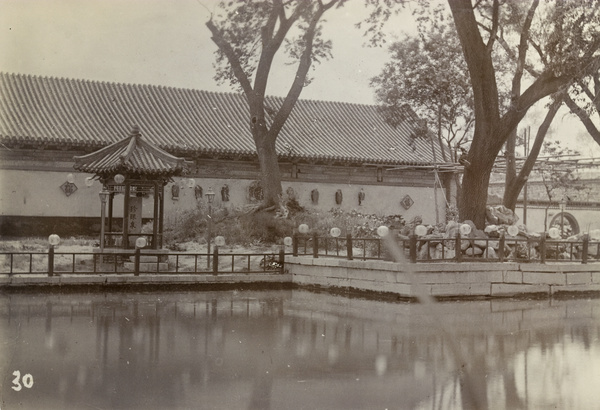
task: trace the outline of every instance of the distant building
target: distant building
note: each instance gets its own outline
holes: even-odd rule
[[[526,197],[523,189],[520,194],[515,211],[520,219],[519,223],[525,224],[529,230],[539,232],[561,223],[570,225],[572,233],[585,233],[595,229],[600,229],[600,173],[599,164],[591,166],[588,164],[575,169],[573,176],[578,177],[576,186],[571,186],[564,189],[558,189],[552,192],[552,200],[549,199],[544,181],[536,171],[532,172],[527,184]],[[504,191],[504,174],[499,173],[493,175],[490,184],[489,192],[501,201]]]
[[[165,187],[165,214],[170,215],[196,207],[209,187],[217,192],[215,206],[235,208],[260,201],[259,166],[248,124],[247,106],[244,95],[143,85],[123,84],[0,73],[0,222],[2,235],[90,232],[98,231],[100,183],[88,180],[91,175],[75,172],[73,157],[89,153],[128,136],[133,126],[137,125],[144,138],[169,153],[193,162],[189,174],[175,179]],[[296,197],[301,206],[323,211],[334,208],[386,215],[400,214],[406,219],[421,215],[425,223],[433,223],[444,220],[446,201],[453,202],[452,173],[455,169],[452,164],[437,164],[442,187],[435,190],[434,158],[431,141],[413,137],[418,117],[412,112],[407,113],[406,120],[396,128],[386,124],[375,106],[334,102],[300,100],[294,109],[277,142],[284,193]],[[268,98],[267,111],[275,109],[284,99]],[[122,209],[114,209],[116,216],[122,215]]]

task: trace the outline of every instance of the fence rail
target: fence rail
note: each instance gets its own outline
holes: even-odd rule
[[[45,252],[12,252],[0,251],[0,273],[9,275],[22,274],[41,274],[51,276],[65,274],[132,274],[137,276],[141,273],[185,274],[210,274],[214,275],[230,273],[250,274],[255,273],[269,273],[276,274],[283,273],[285,256],[283,252],[275,253],[220,253],[217,247],[211,254],[203,253],[194,253],[172,252],[167,253],[137,250],[124,250],[105,252],[60,252],[51,247]]]
[[[502,236],[498,238],[479,238],[461,237],[460,232],[455,238],[440,238],[411,236],[397,239],[397,243],[411,262],[457,262],[478,261],[501,262],[507,261],[544,263],[548,261],[563,262],[568,261],[585,263],[592,262],[600,262],[600,241],[591,242],[586,235],[581,241],[557,240],[543,238],[515,238]],[[293,240],[293,255],[312,255],[315,259],[321,256],[363,260],[376,259],[390,260],[392,258],[377,238],[354,238],[349,235],[344,238],[320,237],[313,235],[294,235]]]
[[[51,247],[45,252],[16,252],[0,251],[0,273],[12,275],[19,274],[41,274],[50,276],[64,274],[128,274],[139,275],[143,273],[185,274],[217,274],[283,273],[286,254],[282,248],[279,253],[220,253],[218,246],[212,253],[154,252],[150,250],[113,250],[102,252],[60,252]],[[424,238],[413,236],[396,240],[408,259],[413,263],[426,262],[503,262],[508,261],[542,263],[551,261],[562,262],[568,261],[581,263],[600,262],[600,241],[591,242],[586,236],[582,241],[554,240],[543,238],[463,238],[459,234],[454,238]],[[322,257],[332,257],[363,260],[392,260],[379,238],[353,238],[349,235],[344,238],[323,237],[303,235],[294,235],[291,256],[310,255],[315,258]]]

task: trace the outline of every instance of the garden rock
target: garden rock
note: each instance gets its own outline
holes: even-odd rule
[[[483,251],[481,248],[477,247],[469,247],[465,252],[466,255],[471,256],[483,255]]]
[[[485,254],[487,258],[494,259],[495,259],[498,257],[494,248],[490,247],[488,247]]]
[[[519,219],[514,213],[513,211],[507,208],[503,205],[493,206],[486,206],[486,219],[490,224],[494,224],[496,225],[501,224],[512,225],[516,223]]]

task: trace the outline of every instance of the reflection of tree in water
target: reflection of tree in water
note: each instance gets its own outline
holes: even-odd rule
[[[418,306],[345,299],[299,292],[276,297],[255,294],[222,292],[184,297],[178,294],[118,297],[114,300],[46,297],[43,302],[12,297],[9,309],[0,310],[11,330],[20,326],[20,337],[27,337],[28,344],[14,345],[16,359],[31,356],[36,358],[28,371],[44,382],[37,384],[35,394],[60,398],[70,403],[83,403],[106,408],[162,408],[187,406],[199,397],[213,398],[233,387],[237,389],[237,405],[251,409],[277,407],[281,394],[296,394],[283,387],[305,379],[324,386],[349,386],[357,374],[359,379],[345,394],[344,401],[363,400],[391,406],[402,392],[403,403],[430,403],[432,408],[455,408],[468,406],[466,388],[483,392],[483,406],[488,407],[492,398],[487,396],[491,383],[502,383],[495,389],[501,391],[507,408],[527,408],[531,403],[522,384],[524,368],[514,364],[534,345],[542,352],[554,352],[573,340],[584,350],[589,350],[600,327],[565,323],[567,312],[547,307],[549,321],[540,321],[546,311],[537,305],[514,309],[500,321],[488,302],[471,302],[472,311],[456,314],[451,305],[442,305],[447,320],[456,331],[454,341],[462,350],[465,363],[454,364],[448,336],[437,332],[419,312]],[[534,307],[535,321],[527,315]]]

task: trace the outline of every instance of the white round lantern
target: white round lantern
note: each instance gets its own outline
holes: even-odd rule
[[[549,229],[548,233],[551,239],[558,239],[560,236],[560,231],[558,228],[554,227],[553,227]]]
[[[51,246],[57,246],[60,242],[60,237],[56,234],[52,234],[48,237],[48,241]]]
[[[519,231],[517,227],[518,226],[512,225],[507,228],[508,235],[513,236],[513,237],[517,235]]]
[[[120,184],[122,184],[125,180],[125,176],[124,176],[121,174],[116,174],[113,179],[114,179],[115,183]]]
[[[87,187],[91,187],[94,183],[94,181],[93,177],[86,177],[85,180],[85,184]]]
[[[461,234],[461,235],[465,236],[470,234],[472,230],[471,226],[468,224],[462,224],[459,229]]]
[[[380,237],[384,237],[388,235],[389,233],[389,229],[387,226],[383,225],[377,228],[377,233]]]
[[[196,184],[196,183],[195,179],[191,178],[189,179],[187,184],[188,188],[194,188]]]
[[[71,173],[70,172],[67,176],[67,182],[72,183],[70,184],[74,183],[75,179],[74,175]]]
[[[216,236],[214,240],[216,246],[224,246],[225,244],[225,238],[222,236]]]
[[[427,227],[424,225],[421,224],[416,226],[414,231],[415,235],[420,236],[425,236],[427,233]]]
[[[336,227],[332,227],[330,231],[330,235],[333,237],[339,237],[341,234],[341,229]]]
[[[308,233],[309,229],[309,226],[306,224],[300,224],[298,228],[298,231],[303,234],[304,234]]]
[[[283,242],[285,246],[290,246],[293,244],[293,240],[292,237],[288,237],[290,236],[283,238]]]
[[[137,248],[143,248],[147,245],[147,241],[145,237],[138,237],[135,242],[136,249]]]

